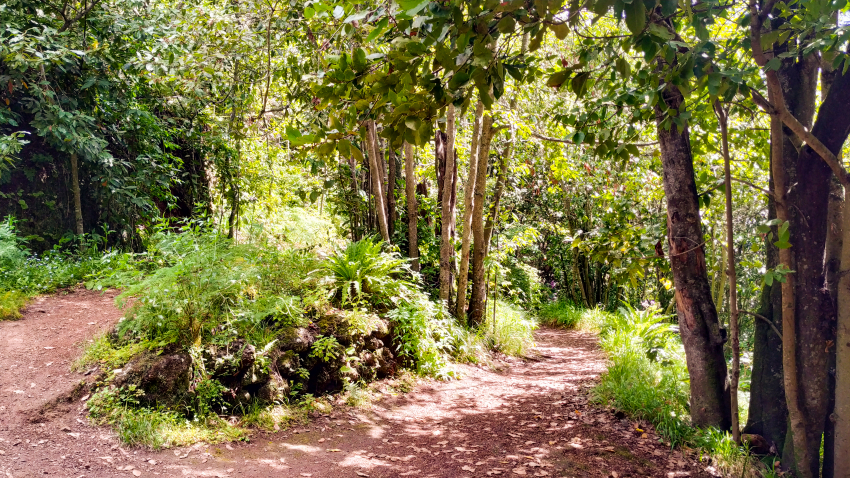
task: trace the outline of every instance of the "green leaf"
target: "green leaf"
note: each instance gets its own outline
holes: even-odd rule
[[[570,70],[564,70],[555,73],[549,77],[546,84],[550,87],[556,88],[560,88],[564,82],[568,79],[571,72]]]
[[[309,196],[310,200],[311,203],[315,203],[316,199],[322,194],[318,191],[312,191]]]
[[[541,28],[537,35],[534,36],[530,42],[529,47],[529,51],[533,52],[540,48],[545,32],[545,28]]]
[[[398,3],[401,9],[405,11],[405,14],[412,17],[426,7],[431,0],[399,0]]]
[[[571,88],[576,95],[580,97],[584,95],[590,73],[591,72],[579,72],[571,81]]]
[[[622,79],[627,80],[631,73],[631,67],[627,60],[621,57],[616,59],[615,63],[615,67],[616,71],[620,74]]]
[[[564,40],[569,33],[569,26],[565,23],[558,23],[554,24],[550,24],[549,27],[554,33],[556,37],[560,40]]]
[[[626,17],[626,23],[627,27],[632,34],[637,34],[643,31],[646,25],[646,11],[642,1],[634,0],[631,4],[627,5],[624,10]]]
[[[361,48],[357,48],[354,52],[352,61],[352,65],[355,70],[360,72],[366,69],[367,63],[365,51]]]
[[[499,32],[507,34],[507,33],[511,33],[515,30],[516,24],[515,19],[511,16],[504,16],[499,22],[497,26]]]
[[[669,16],[674,14],[678,5],[678,0],[660,0],[661,8],[661,12],[664,17]]]

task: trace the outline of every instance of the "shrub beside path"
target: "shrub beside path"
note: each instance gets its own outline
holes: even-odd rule
[[[112,305],[114,295],[81,291],[41,298],[28,307],[21,321],[0,323],[0,477],[66,476],[71,478],[127,476],[200,477],[426,477],[549,476],[582,477],[711,477],[691,453],[668,449],[650,428],[588,403],[588,393],[606,365],[592,333],[544,328],[537,332],[538,343],[530,360],[504,359],[496,369],[466,365],[458,366],[463,379],[449,382],[423,381],[407,394],[389,395],[367,408],[337,408],[333,413],[316,417],[307,424],[275,433],[254,432],[250,443],[200,444],[186,448],[157,451],[130,448],[120,444],[111,429],[89,426],[74,388],[91,376],[69,371],[71,362],[81,353],[81,345],[100,331],[109,329],[122,314]]]

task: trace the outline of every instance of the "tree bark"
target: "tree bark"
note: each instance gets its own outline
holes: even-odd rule
[[[841,253],[841,273],[838,280],[837,289],[837,302],[838,308],[837,318],[835,394],[833,450],[833,470],[844,470],[834,474],[836,478],[850,476],[850,429],[850,211],[846,204],[848,195],[845,190],[845,205],[842,220],[843,224],[842,231],[843,239]]]
[[[441,301],[445,301],[447,305],[451,302],[452,270],[454,253],[453,234],[454,212],[455,180],[456,174],[454,146],[455,136],[455,107],[450,103],[447,107],[446,136],[444,156],[445,160],[443,169],[441,205],[441,227],[440,268],[439,276],[440,280],[439,296]]]
[[[397,217],[395,192],[396,188],[397,166],[395,152],[389,147],[387,153],[388,168],[387,179],[387,187],[386,194],[387,198],[388,220],[388,234],[391,239],[393,237],[395,230],[395,224]]]
[[[728,430],[731,424],[729,390],[727,386],[727,372],[723,349],[725,337],[719,323],[711,292],[706,267],[703,233],[701,229],[697,190],[694,177],[693,161],[688,128],[684,126],[680,132],[674,123],[666,130],[662,124],[665,114],[661,107],[656,106],[657,131],[660,144],[664,186],[667,203],[670,262],[676,289],[675,296],[680,331],[685,350],[690,379],[691,399],[690,411],[693,423],[699,427],[712,426]],[[662,99],[668,108],[680,110],[684,99],[678,87],[668,84],[662,91]]]
[[[75,231],[78,236],[82,236],[84,233],[84,228],[82,212],[81,193],[79,178],[79,166],[78,155],[75,153],[71,153],[70,157],[71,163],[71,176],[72,184],[71,186],[74,204],[75,227]],[[81,251],[83,246],[81,242]]]
[[[406,142],[404,143],[405,167],[405,186],[407,207],[408,227],[408,255],[412,260],[412,269],[418,272],[420,269],[418,243],[418,207],[416,195],[415,168],[415,159],[412,145]]]
[[[808,142],[801,148],[797,160],[795,185],[788,194],[792,252],[796,261],[795,273],[797,358],[800,389],[800,404],[806,430],[805,442],[809,448],[804,456],[808,458],[808,475],[817,476],[820,472],[820,448],[833,402],[830,393],[832,386],[831,367],[834,362],[835,324],[836,312],[825,284],[824,262],[828,225],[830,184],[833,172],[823,155],[815,151]],[[810,132],[832,155],[838,155],[850,131],[850,112],[847,107],[850,102],[850,74],[836,76]],[[794,457],[801,456],[795,450]],[[847,181],[846,173],[841,179]],[[798,470],[803,471],[801,462]]]
[[[385,242],[389,243],[390,241],[388,226],[388,221],[386,212],[385,197],[382,186],[382,174],[379,165],[379,150],[377,142],[377,138],[376,125],[374,119],[367,122],[367,140],[370,169],[370,173],[375,204],[375,212],[381,236]]]
[[[728,112],[724,110],[717,100],[714,107],[720,124],[724,162],[726,232],[727,240],[726,246],[728,257],[727,261],[729,284],[729,294],[730,332],[732,355],[732,367],[730,381],[730,399],[731,421],[733,440],[739,444],[741,440],[739,420],[738,401],[738,388],[740,376],[740,348],[737,299],[737,284],[734,239],[733,214],[732,207],[732,189],[730,165],[730,157],[728,141]]]
[[[478,154],[478,164],[476,170],[476,180],[474,194],[473,216],[471,222],[471,226],[474,244],[472,259],[472,291],[470,299],[470,322],[476,325],[482,324],[485,317],[486,281],[484,267],[484,261],[486,257],[488,246],[485,242],[484,223],[484,214],[486,195],[487,170],[490,146],[494,132],[492,127],[493,119],[490,114],[483,116],[481,135]]]
[[[477,105],[472,130],[468,172],[464,195],[464,214],[463,219],[460,269],[458,277],[456,317],[466,318],[466,294],[468,283],[471,236],[471,223],[474,206],[474,192],[477,175],[478,155],[478,147],[480,139],[482,120],[484,108],[483,103],[479,101]]]
[[[774,282],[770,285],[765,285],[762,291],[761,302],[758,313],[767,320],[755,320],[753,358],[750,391],[750,403],[747,424],[743,433],[762,435],[779,454],[783,449],[787,432],[788,413],[785,394],[782,361],[781,309],[782,305],[781,286],[780,282]],[[765,261],[768,269],[775,269],[779,262],[778,251],[772,240],[765,240]],[[768,199],[768,220],[776,219],[776,207],[774,199],[771,195]],[[769,190],[775,190],[772,171],[770,173]],[[782,161],[784,158],[774,158],[771,153],[770,161]],[[780,330],[780,335],[773,331],[773,326]]]

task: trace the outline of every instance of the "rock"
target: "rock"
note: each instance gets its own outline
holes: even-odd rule
[[[115,376],[114,385],[120,386],[134,385],[145,393],[139,399],[144,403],[150,405],[156,404],[165,405],[177,403],[188,391],[191,369],[191,359],[189,355],[183,352],[159,355],[151,351],[147,351],[135,357]]]
[[[368,337],[364,342],[364,348],[368,350],[373,351],[384,347],[384,342],[378,338],[372,337]]]
[[[297,353],[293,350],[286,350],[278,355],[274,362],[275,367],[279,374],[286,378],[290,378],[294,376],[301,365],[301,360]]]
[[[378,362],[377,375],[380,379],[394,374],[396,370],[397,366],[393,355],[387,347],[374,351]]]
[[[315,335],[309,329],[301,327],[288,329],[277,336],[280,351],[287,351],[291,350],[299,354],[308,351],[315,340]]]
[[[369,335],[382,341],[388,338],[391,334],[391,329],[388,323],[382,319],[378,319],[373,325],[373,332]]]
[[[338,342],[345,346],[350,345],[354,337],[352,328],[349,322],[349,312],[338,309],[330,309],[315,321],[319,329],[319,333],[324,336],[332,336],[336,338]]]
[[[248,369],[252,367],[256,359],[256,351],[254,346],[246,343],[240,338],[225,346],[221,346],[211,345],[204,349],[202,355],[207,373],[213,378],[232,378],[241,377]]]
[[[290,391],[290,386],[288,381],[284,379],[276,377],[274,377],[259,388],[255,395],[258,398],[268,403],[277,401],[281,402],[286,399]]]
[[[244,374],[241,382],[241,386],[246,388],[263,384],[269,381],[269,373],[267,368],[255,362]]]

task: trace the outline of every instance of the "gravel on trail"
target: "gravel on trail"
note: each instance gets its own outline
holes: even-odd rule
[[[249,443],[199,444],[185,448],[155,451],[123,446],[110,428],[90,426],[83,410],[84,386],[96,373],[72,372],[71,365],[87,341],[114,326],[123,313],[114,306],[115,291],[103,293],[79,289],[34,300],[19,321],[0,322],[0,478],[44,477],[312,477],[316,478],[401,477],[645,477],[681,478],[713,476],[691,451],[670,450],[647,424],[632,421],[617,413],[588,403],[589,392],[605,369],[605,359],[591,333],[544,328],[537,332],[537,345],[528,359],[502,358],[495,366],[457,365],[463,379],[444,382],[423,379],[408,393],[387,396],[365,408],[336,408],[331,414],[314,417],[306,424],[274,433],[254,432]]]

